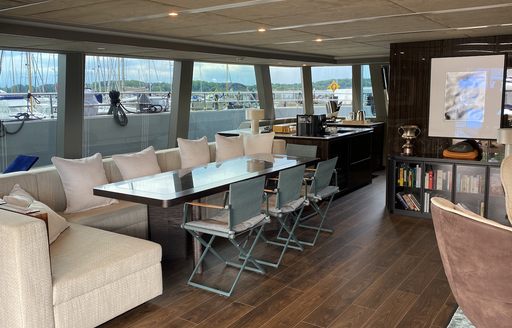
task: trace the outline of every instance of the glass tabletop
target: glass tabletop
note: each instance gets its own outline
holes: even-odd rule
[[[220,162],[214,162],[200,167],[164,172],[159,174],[127,180],[100,186],[94,188],[94,194],[118,199],[165,207],[218,192],[226,188],[229,184],[263,175],[271,174],[289,168],[304,164],[308,165],[316,162],[317,158],[297,157],[284,155],[256,154],[236,158]]]

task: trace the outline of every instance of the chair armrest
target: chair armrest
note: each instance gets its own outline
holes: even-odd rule
[[[192,202],[185,203],[191,206],[195,206],[208,208],[217,209],[225,209],[225,207],[220,205],[210,204],[206,203]]]
[[[305,171],[315,172],[316,170],[316,168],[306,168]]]

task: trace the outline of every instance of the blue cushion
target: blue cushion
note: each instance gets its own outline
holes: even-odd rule
[[[24,155],[18,155],[3,172],[3,173],[7,173],[19,171],[28,171],[36,162],[36,161],[40,158],[36,156]]]

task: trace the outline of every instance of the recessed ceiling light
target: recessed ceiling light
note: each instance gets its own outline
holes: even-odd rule
[[[264,32],[267,30],[264,28],[258,28],[258,30],[256,31],[260,32]]]
[[[314,41],[318,42],[322,42],[324,40],[320,38],[315,39]]]
[[[169,16],[174,17],[178,16],[178,13],[173,11],[173,12],[168,13]]]
[[[106,50],[106,48],[102,47],[98,47],[97,50]]]

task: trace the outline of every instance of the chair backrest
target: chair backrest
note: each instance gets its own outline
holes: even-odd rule
[[[281,171],[280,171],[279,175],[278,184],[278,192],[276,198],[276,208],[280,208],[284,205],[301,197],[301,189],[303,181],[305,169],[305,165],[301,165],[296,167]]]
[[[339,157],[335,157],[328,160],[322,161],[317,164],[316,170],[314,175],[313,182],[311,188],[312,193],[316,194],[318,192],[330,185],[330,184],[338,158]]]
[[[477,327],[509,327],[512,320],[512,228],[484,218],[476,214],[457,206],[445,199],[437,197],[431,199],[432,205],[432,216],[438,245],[443,265],[449,284],[457,302],[472,323]]]
[[[265,177],[262,176],[257,178],[247,180],[231,184],[229,190],[229,205],[230,209],[229,216],[229,229],[231,229],[235,226],[251,218],[261,214],[261,207],[263,196]]]
[[[505,200],[507,216],[512,225],[512,156],[508,156],[502,161],[501,166],[501,171],[500,173],[502,185],[504,189],[505,195]]]
[[[287,144],[286,149],[286,154],[291,156],[304,157],[317,157],[317,146],[315,145],[307,145],[291,144]]]

